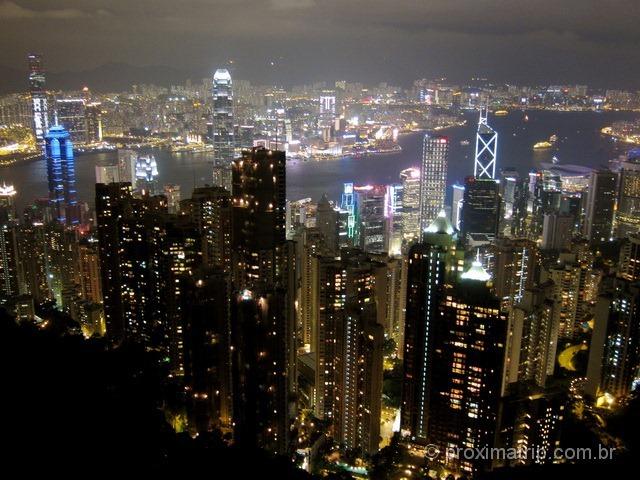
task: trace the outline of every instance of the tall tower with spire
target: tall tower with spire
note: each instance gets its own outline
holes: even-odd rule
[[[495,179],[495,174],[497,154],[498,134],[495,130],[488,125],[488,110],[486,106],[481,108],[476,137],[475,157],[474,166],[474,177],[478,179]]]

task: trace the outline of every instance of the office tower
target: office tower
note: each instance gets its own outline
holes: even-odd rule
[[[558,326],[555,322],[556,317],[554,313],[557,304],[553,299],[553,284],[547,283],[526,288],[523,293],[522,298],[509,309],[509,320],[507,350],[507,359],[505,367],[505,386],[517,383],[532,385],[545,388],[547,377],[553,375],[555,366],[558,341]]]
[[[100,142],[102,141],[103,134],[102,127],[102,111],[101,104],[97,102],[87,102],[85,108],[85,128],[86,132],[85,143],[90,144]]]
[[[310,197],[294,201],[287,201],[285,214],[286,232],[287,239],[293,239],[300,227],[311,227],[315,226],[316,222],[315,216],[316,206]]]
[[[330,253],[334,254],[338,254],[338,212],[329,201],[325,193],[323,195],[318,203],[316,213],[316,226],[322,235]]]
[[[400,172],[400,178],[402,186],[402,211],[401,216],[402,220],[402,236],[404,244],[409,245],[420,238],[420,187],[421,183],[420,170],[416,168],[408,168]]]
[[[295,391],[295,351],[296,345],[294,286],[295,276],[295,258],[292,245],[285,238],[285,212],[286,194],[285,171],[285,152],[254,148],[250,151],[243,151],[242,157],[233,161],[232,224],[233,283],[236,294],[232,306],[232,340],[234,360],[234,411],[235,435],[240,443],[259,446],[273,452],[284,453],[288,446],[289,422],[289,393]]]
[[[29,70],[29,84],[32,108],[32,124],[37,143],[44,144],[44,138],[49,126],[47,94],[45,88],[45,74],[42,63],[42,56],[38,54],[28,54]]]
[[[236,127],[236,136],[235,134],[236,141],[236,145],[238,149],[250,149],[254,146],[253,142],[254,138],[254,133],[255,127],[252,125],[241,125]]]
[[[231,374],[231,318],[229,282],[228,275],[218,269],[200,268],[194,271],[192,276],[186,274],[183,284],[181,315],[181,334],[184,368],[184,383],[187,387],[189,424],[194,426],[195,432],[202,433],[218,428],[225,432],[231,430],[233,420]]]
[[[141,195],[147,195],[152,196],[157,194],[158,184],[158,170],[156,161],[154,156],[150,155],[142,155],[137,158],[135,166],[135,170],[136,188]]]
[[[382,348],[384,337],[383,326],[377,322],[376,302],[376,275],[384,266],[357,249],[343,249],[339,259],[315,257],[317,298],[316,309],[317,320],[315,344],[316,362],[316,383],[315,414],[320,418],[331,422],[331,429],[334,439],[352,449],[359,449],[368,454],[376,453],[379,441],[382,382]]]
[[[102,293],[100,271],[100,266],[99,247],[96,239],[90,238],[81,241],[79,244],[77,265],[76,269],[77,273],[77,282],[80,286],[80,294],[83,300],[96,304],[103,303]]]
[[[587,197],[587,201],[584,226],[584,234],[589,241],[593,244],[606,242],[611,238],[612,234],[614,214],[617,191],[617,185],[618,179],[615,173],[605,170],[600,170],[592,173],[590,178],[589,187],[586,193]]]
[[[118,149],[117,164],[119,172],[119,180],[115,183],[124,182],[131,183],[131,187],[135,192],[136,186],[136,163],[138,158],[138,154],[136,151],[127,149]]]
[[[85,101],[81,98],[60,98],[56,99],[55,106],[58,124],[62,126],[69,132],[71,140],[75,145],[85,143],[87,136],[87,128],[85,114]]]
[[[493,448],[498,430],[500,401],[503,394],[502,386],[507,332],[507,317],[500,309],[500,300],[491,294],[490,277],[477,260],[455,284],[446,284],[436,306],[437,318],[430,333],[431,361],[427,366],[428,392],[424,408],[426,412],[426,431],[428,443],[436,445],[443,453],[437,460],[449,469],[471,475],[490,468],[492,460],[488,458],[470,458],[456,455],[455,449]]]
[[[331,128],[333,126],[336,115],[336,99],[335,92],[328,90],[322,92],[319,98],[319,113],[318,124],[319,130],[325,139],[325,142],[329,140]],[[329,131],[328,135],[326,134],[327,128]]]
[[[17,296],[20,292],[23,281],[20,274],[20,265],[17,238],[17,224],[14,201],[16,191],[12,185],[3,184],[0,188],[0,303],[5,303],[13,297]]]
[[[359,233],[360,247],[364,250],[371,253],[381,253],[385,252],[385,244],[387,220],[385,214],[386,187],[383,185],[368,185],[364,186],[355,186],[353,189],[358,198],[358,218],[360,222],[359,229]]]
[[[497,236],[501,209],[501,201],[499,193],[499,185],[495,180],[489,179],[478,179],[474,177],[466,177],[465,182],[464,198],[463,202],[461,224],[461,230],[464,240],[470,235],[479,234],[483,234],[491,238]]]
[[[593,269],[593,253],[585,252],[581,254],[571,253],[561,253],[557,263],[548,269],[548,278],[554,282],[554,298],[557,303],[554,313],[555,317],[554,321],[558,326],[560,339],[574,339],[583,328],[582,324],[590,319],[591,304],[595,301],[600,275],[599,271]]]
[[[114,183],[120,183],[120,172],[118,164],[109,164],[103,165],[98,163],[95,167],[95,171],[96,183],[101,183],[105,184]]]
[[[386,185],[385,210],[385,234],[384,238],[385,242],[384,250],[391,256],[400,256],[403,242],[402,233],[402,216],[403,206],[402,204],[403,190],[402,184]]]
[[[464,202],[464,195],[465,187],[461,185],[454,184],[452,188],[451,221],[452,225],[458,230],[460,230],[462,211],[463,206]]]
[[[546,250],[561,250],[569,248],[575,224],[575,216],[564,214],[554,212],[545,214],[543,222],[542,238],[541,249]]]
[[[598,298],[595,309],[594,326],[590,349],[585,392],[595,398],[604,395],[610,395],[616,399],[620,399],[630,393],[637,379],[640,366],[640,284],[622,279],[608,279],[607,284]]]
[[[55,125],[49,129],[45,137],[45,155],[46,159],[49,191],[49,198],[57,221],[62,224],[75,225],[79,224],[79,214],[77,202],[73,145],[68,132],[61,125]]]
[[[428,227],[431,223],[445,207],[444,202],[446,190],[447,168],[449,145],[448,138],[440,135],[426,134],[423,141],[422,163],[420,170],[420,221],[421,231]]]
[[[628,153],[626,161],[623,162],[619,175],[618,207],[616,213],[616,236],[619,238],[624,238],[630,234],[640,232],[640,149],[634,149]]]
[[[528,179],[520,177],[517,171],[509,169],[501,170],[500,191],[504,205],[501,225],[499,229],[503,235],[519,238],[526,236],[526,227],[528,192]]]
[[[182,213],[188,216],[197,227],[202,238],[203,263],[210,267],[216,267],[226,272],[231,272],[231,193],[222,187],[212,186],[214,187],[199,187],[194,189],[191,198],[181,202]]]
[[[632,234],[626,239],[621,247],[620,258],[618,265],[618,273],[621,278],[631,281],[640,281],[640,234]]]
[[[164,195],[167,199],[168,212],[171,214],[175,214],[179,213],[181,196],[181,192],[180,185],[172,184],[165,184],[164,187]]]
[[[431,341],[438,315],[437,305],[443,293],[443,285],[453,283],[459,275],[464,255],[457,247],[457,236],[455,230],[442,213],[425,231],[421,243],[414,244],[409,250],[408,259],[405,324],[403,353],[404,365],[401,419],[401,429],[409,435],[412,440],[423,443],[427,440],[429,414],[428,409],[429,392],[431,388],[431,379],[430,375],[434,352],[434,346]]]
[[[345,212],[346,222],[344,229],[346,232],[347,241],[352,245],[359,245],[359,232],[360,228],[359,221],[358,194],[354,191],[354,187],[353,183],[345,183],[342,192],[340,209]]]
[[[495,179],[495,174],[497,154],[498,133],[489,126],[487,120],[488,112],[487,107],[480,108],[480,116],[477,130],[476,139],[474,169],[474,177],[478,179]]]
[[[234,157],[235,142],[234,135],[234,105],[232,79],[228,69],[217,69],[213,77],[212,120],[214,159],[214,167],[220,167],[229,166]],[[216,185],[225,187],[229,185],[223,182],[224,175],[218,176]]]
[[[532,287],[538,282],[539,274],[541,267],[541,258],[536,243],[526,239],[497,238],[491,248],[493,255],[493,266],[492,270],[494,281],[495,295],[502,299],[504,307],[508,308],[522,300],[525,290]]]

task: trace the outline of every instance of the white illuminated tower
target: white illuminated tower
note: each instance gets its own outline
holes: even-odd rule
[[[440,135],[426,134],[424,138],[422,164],[420,170],[420,229],[422,231],[436,219],[440,211],[444,209],[446,186],[449,143],[448,138]]]
[[[476,139],[474,173],[474,177],[480,179],[495,179],[495,175],[497,152],[498,135],[496,131],[491,128],[488,124],[487,119],[488,112],[486,107],[481,107]]]
[[[48,130],[48,111],[47,94],[45,88],[45,75],[42,63],[42,57],[38,54],[28,54],[29,70],[29,77],[28,75],[32,107],[32,124],[35,136],[38,144],[43,145],[45,136]]]
[[[232,77],[227,69],[217,69],[213,78],[213,114],[212,119],[214,155],[214,165],[219,166],[223,165],[229,167],[234,157],[234,123],[233,100]]]

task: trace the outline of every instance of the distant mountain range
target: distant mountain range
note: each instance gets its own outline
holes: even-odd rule
[[[166,66],[134,66],[123,63],[109,63],[95,68],[76,72],[47,72],[47,88],[53,90],[79,90],[86,86],[96,92],[117,92],[130,90],[131,86],[135,84],[154,84],[162,86],[169,86],[173,84],[183,84],[187,78],[191,78],[195,84],[208,75],[206,72],[189,72]],[[27,80],[27,70],[23,71],[9,67],[0,65],[0,94],[23,92],[28,89]]]

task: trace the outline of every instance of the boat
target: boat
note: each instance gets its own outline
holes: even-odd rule
[[[496,116],[504,116],[508,115],[509,112],[506,110],[498,110],[494,112],[495,117]]]
[[[523,119],[524,122],[528,122],[529,120],[528,114],[527,116],[526,113]]]
[[[460,143],[460,145],[464,146],[468,146],[470,144],[469,140],[461,140]]]
[[[554,146],[553,145],[551,142],[545,141],[540,141],[542,142],[537,142],[533,147],[534,150],[542,150],[549,149]]]
[[[553,134],[555,135],[551,135],[548,141],[545,141],[537,142],[533,147],[534,150],[543,150],[552,148],[554,146],[558,139],[557,135]]]

